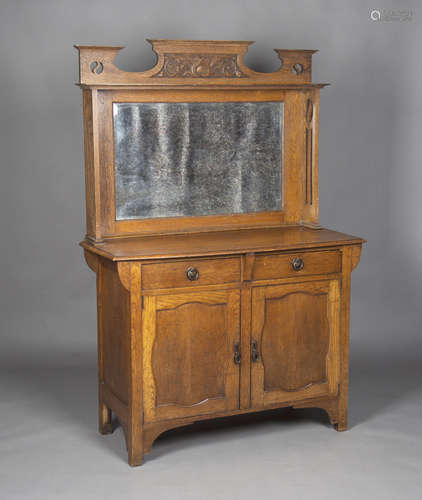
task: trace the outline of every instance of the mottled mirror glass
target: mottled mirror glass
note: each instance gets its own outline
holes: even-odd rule
[[[114,131],[116,220],[184,216],[199,216],[217,214],[236,214],[280,210],[282,206],[282,142],[283,104],[279,102],[222,102],[216,103],[113,103]]]

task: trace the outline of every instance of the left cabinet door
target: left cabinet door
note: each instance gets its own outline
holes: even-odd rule
[[[234,410],[239,408],[239,359],[235,359],[235,353],[240,345],[240,290],[225,290],[224,291],[196,292],[168,295],[145,296],[143,314],[143,372],[144,418],[146,422],[150,422]]]

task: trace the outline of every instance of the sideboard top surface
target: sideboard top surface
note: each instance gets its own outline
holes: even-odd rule
[[[315,247],[324,247],[361,244],[366,241],[357,237],[326,229],[315,230],[300,226],[282,226],[284,227],[233,230],[210,232],[147,236],[111,239],[101,243],[92,243],[85,240],[80,243],[87,250],[114,261],[156,259],[201,256],[216,256],[220,255],[303,249]]]

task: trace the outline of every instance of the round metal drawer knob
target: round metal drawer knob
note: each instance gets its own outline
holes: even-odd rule
[[[191,281],[195,281],[199,279],[199,270],[193,267],[189,267],[186,272],[186,274],[187,278]]]
[[[302,270],[304,267],[304,263],[303,259],[299,258],[294,258],[291,263],[293,270],[298,271]]]

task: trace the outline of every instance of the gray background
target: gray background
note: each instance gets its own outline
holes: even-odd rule
[[[251,0],[175,1],[1,0],[0,17],[1,272],[0,484],[2,499],[106,498],[116,495],[122,498],[304,498],[418,498],[422,489],[422,447],[420,430],[422,414],[421,339],[422,266],[420,121],[422,116],[420,47],[422,43],[420,12],[415,1],[400,2]],[[125,451],[120,428],[112,436],[100,437],[96,432],[96,326],[94,274],[86,267],[77,243],[84,235],[84,193],[81,94],[77,86],[77,55],[72,44],[127,44],[116,63],[124,70],[146,70],[155,62],[145,38],[256,39],[245,61],[254,69],[268,71],[277,68],[277,58],[272,48],[319,48],[314,58],[314,82],[332,82],[332,86],[322,91],[320,138],[320,182],[321,220],[324,225],[369,239],[352,280],[351,430],[340,435],[329,428],[323,412],[302,410],[202,424],[172,432],[157,441],[143,468],[130,470],[125,462]],[[375,22],[368,19],[371,8],[413,9],[413,22]]]

